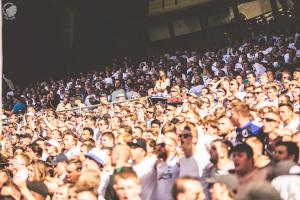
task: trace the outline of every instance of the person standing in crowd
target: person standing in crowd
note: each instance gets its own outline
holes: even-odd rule
[[[282,35],[267,33],[257,34],[253,28],[253,34],[242,41],[232,41],[228,48],[178,51],[163,55],[138,58],[128,57],[113,59],[111,65],[100,72],[96,70],[69,76],[62,80],[51,79],[20,88],[16,86],[14,91],[6,91],[3,100],[2,132],[0,136],[0,199],[12,199],[19,200],[23,197],[30,200],[55,199],[106,200],[119,199],[137,200],[182,199],[214,200],[245,199],[265,199],[278,198],[278,194],[269,187],[274,187],[281,194],[283,199],[291,198],[299,181],[299,151],[300,143],[299,108],[300,56],[295,54],[292,34],[286,33]],[[59,105],[59,100],[66,100]],[[202,69],[204,74],[202,82]]]
[[[114,90],[111,95],[111,101],[113,102],[117,100],[117,97],[123,95],[125,98],[125,90],[123,89],[122,88],[121,80],[117,79],[116,79],[114,83],[115,88],[114,89]]]
[[[157,155],[158,159],[156,165],[156,189],[155,193],[156,195],[156,199],[158,199],[162,198],[168,200],[169,200],[173,199],[171,193],[173,184],[178,176],[179,172],[178,159],[176,155],[176,150],[177,144],[176,140],[170,137],[166,136],[158,143],[159,149]]]
[[[155,189],[155,182],[156,184],[155,177],[155,169],[154,164],[156,163],[146,157],[147,155],[147,143],[145,139],[141,138],[134,138],[132,142],[128,143],[131,148],[130,153],[131,151],[131,159],[133,163],[132,167],[141,181],[141,188],[142,186],[141,197],[142,199],[149,200],[153,199],[153,197]]]
[[[118,199],[121,200],[143,200],[143,198],[141,196],[142,188],[141,184],[140,179],[135,172],[131,169],[127,169],[118,174],[114,177],[114,184],[113,186],[115,191],[116,191]]]
[[[261,127],[257,124],[251,119],[252,117],[250,114],[250,109],[248,105],[244,103],[236,102],[238,103],[233,104],[232,107],[231,114],[231,118],[237,127],[236,132],[237,132],[236,143],[240,143],[244,142],[245,138],[250,137],[248,136],[254,135],[261,139],[262,142],[265,143],[266,137],[264,133],[262,131]]]
[[[17,95],[14,95],[13,98],[13,105],[14,103],[12,110],[10,111],[4,111],[4,113],[9,115],[16,114],[21,114],[25,112],[26,108],[26,106],[22,101],[21,97]]]
[[[163,71],[165,70],[159,70],[159,80],[157,80],[155,84],[154,91],[155,91],[157,95],[162,96],[166,96],[168,94],[168,90],[171,85],[170,86],[170,81],[165,72]]]
[[[247,144],[245,143],[241,143],[243,144],[236,145],[232,150],[232,159],[234,163],[235,168],[234,171],[236,176],[238,180],[239,185],[237,189],[237,196],[242,195],[246,194],[246,193],[256,181],[263,181],[266,179],[267,175],[267,171],[265,170],[259,170],[259,169],[255,167],[254,163],[253,152],[252,148]]]
[[[204,200],[205,198],[205,196],[202,189],[201,183],[196,178],[186,177],[182,177],[177,179],[173,187],[172,192],[173,199],[178,200],[194,199],[197,200]]]
[[[277,162],[284,160],[288,160],[292,161],[296,163],[298,163],[299,159],[299,149],[296,143],[290,142],[277,142],[275,145],[274,157],[274,161]]]
[[[198,139],[198,135],[196,127],[193,123],[188,122],[184,124],[183,124],[180,131],[179,136],[182,150],[184,154],[184,156],[179,159],[179,164],[180,168],[179,173],[179,177],[183,177],[188,176],[196,178],[200,178],[203,174],[203,170],[208,163],[208,156],[204,157],[203,155],[206,155],[202,152],[197,152],[196,143],[197,145]]]

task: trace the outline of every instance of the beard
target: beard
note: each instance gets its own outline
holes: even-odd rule
[[[216,164],[217,162],[217,158],[212,158],[211,156],[210,161],[212,164]]]
[[[168,151],[164,150],[159,152],[158,153],[157,155],[158,159],[163,159],[161,160],[166,161],[170,154]]]

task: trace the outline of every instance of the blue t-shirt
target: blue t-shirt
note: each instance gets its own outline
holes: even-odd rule
[[[25,104],[21,103],[16,103],[13,108],[13,110],[12,110],[14,114],[21,113],[19,112],[23,113],[24,112],[26,108]]]

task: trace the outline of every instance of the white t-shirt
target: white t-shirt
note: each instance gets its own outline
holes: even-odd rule
[[[200,152],[196,152],[194,155],[188,158],[185,156],[181,157],[179,161],[180,169],[179,173],[179,177],[189,176],[191,177],[198,178],[202,177],[203,173],[203,170],[208,163],[209,161],[206,155]]]
[[[178,159],[174,156],[173,158],[165,162],[158,163],[156,166],[156,170],[157,174],[156,179],[156,199],[170,200],[174,200],[171,194],[172,188],[176,178],[178,177],[179,173]]]
[[[107,187],[110,180],[110,178],[112,174],[112,172],[110,172],[104,171],[106,172],[102,172],[101,175],[101,179],[100,184],[98,190],[99,197],[102,197],[97,199],[99,200],[104,199],[103,197],[105,197],[105,192]]]
[[[139,178],[140,178],[141,182],[142,190],[141,195],[141,199],[146,200],[153,200],[154,191],[155,191],[156,182],[155,163],[153,159],[149,158],[145,158],[142,162],[136,165],[133,165],[133,168]]]
[[[255,68],[255,73],[257,77],[264,73],[265,71],[266,73],[266,69],[262,64],[258,63],[255,63],[253,66],[254,70]]]
[[[202,88],[203,90],[203,85],[195,85],[197,86],[192,86],[189,92],[195,94],[195,95],[200,96],[201,92]]]
[[[69,159],[73,156],[78,156],[80,153],[80,148],[78,147],[76,147],[64,153],[67,158]]]
[[[282,199],[285,200],[295,200],[299,199],[300,195],[300,189],[299,191],[300,185],[300,177],[297,175],[281,175],[283,176],[279,176],[272,180],[271,185],[279,192]]]

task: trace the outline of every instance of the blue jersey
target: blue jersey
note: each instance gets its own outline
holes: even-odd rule
[[[265,143],[266,137],[262,130],[262,128],[256,124],[251,121],[250,120],[247,124],[242,127],[236,129],[237,134],[236,139],[236,144],[239,144],[245,141],[246,138],[250,136],[256,136],[264,143]]]

